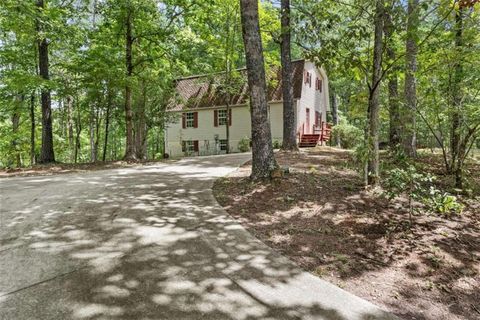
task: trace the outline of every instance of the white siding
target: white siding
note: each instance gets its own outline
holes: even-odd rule
[[[182,147],[182,141],[187,140],[199,140],[199,151],[196,155],[203,155],[224,153],[220,150],[218,140],[226,139],[226,130],[225,126],[214,127],[214,108],[196,110],[198,113],[198,128],[192,128],[182,129],[181,112],[177,112],[178,116],[178,120],[168,125],[165,138],[166,144],[166,152],[173,157],[178,157],[183,156]],[[326,121],[326,114],[329,109],[328,79],[325,70],[316,68],[312,62],[305,61],[305,70],[312,74],[311,86],[302,80],[302,85],[301,98],[295,101],[296,115],[296,127],[299,132],[306,121],[306,109],[310,108],[310,122],[309,131],[311,131],[315,120],[315,111],[321,112],[322,120]],[[251,123],[249,106],[232,106],[232,126],[230,126],[230,148],[232,152],[238,152],[238,144],[242,138],[251,138]],[[271,102],[269,110],[269,117],[271,125],[272,139],[273,143],[283,141],[283,106],[282,102]],[[322,91],[316,90],[315,82],[317,78],[322,79]],[[217,144],[215,138],[216,134],[218,137]]]
[[[304,67],[305,71],[309,72],[312,76],[311,86],[302,79],[302,88],[301,97],[297,103],[297,130],[300,131],[306,122],[306,109],[310,108],[310,124],[309,129],[305,128],[305,132],[310,134],[315,120],[315,111],[320,112],[322,116],[322,120],[326,121],[326,113],[329,109],[328,78],[325,71],[322,69],[318,69],[312,62],[306,61]],[[315,82],[317,78],[322,79],[322,91],[316,90]]]
[[[226,129],[224,125],[216,127],[214,125],[214,109],[201,109],[196,111],[198,114],[198,127],[182,129],[181,112],[178,112],[177,120],[169,124],[166,131],[166,151],[172,157],[179,157],[183,156],[181,140],[199,140],[199,150],[198,155],[205,155],[223,153],[219,148],[215,141],[215,135],[218,135],[218,140],[226,139]],[[250,111],[248,106],[236,106],[232,108],[232,124],[230,127],[230,148],[232,152],[239,152],[238,147],[240,140],[251,137],[251,126]],[[283,138],[283,108],[281,103],[272,103],[269,112],[272,134],[272,140],[281,142]]]

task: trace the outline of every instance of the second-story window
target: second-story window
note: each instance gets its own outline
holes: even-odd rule
[[[316,90],[320,91],[321,93],[322,91],[323,84],[322,79],[317,78],[316,81]]]
[[[186,128],[194,128],[195,120],[195,116],[193,112],[189,112],[185,114]]]

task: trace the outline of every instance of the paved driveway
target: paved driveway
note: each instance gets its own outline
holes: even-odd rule
[[[220,208],[212,196],[210,188],[215,179],[228,173],[249,158],[247,154],[187,159],[181,161],[142,167],[40,177],[0,179],[0,320],[113,319],[345,319],[392,319],[389,315],[369,303],[302,271],[250,235]]]

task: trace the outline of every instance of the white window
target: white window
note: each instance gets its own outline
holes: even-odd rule
[[[194,141],[190,140],[186,140],[188,141],[183,141],[183,151],[188,153],[196,151],[195,150]]]
[[[219,142],[220,150],[222,151],[226,151],[227,149],[227,140],[225,139],[220,139]]]
[[[187,112],[189,113],[185,113],[185,124],[186,128],[194,128],[195,124],[195,116],[194,112]]]
[[[227,123],[227,110],[218,110],[218,125],[226,125]]]

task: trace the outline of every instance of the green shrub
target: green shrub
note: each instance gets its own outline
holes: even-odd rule
[[[248,152],[250,149],[250,144],[251,140],[249,138],[245,137],[240,140],[238,144],[238,148],[240,152]]]
[[[363,131],[355,126],[347,123],[341,123],[333,127],[332,132],[332,137],[339,137],[342,148],[349,149],[353,148],[362,142],[363,138]]]
[[[273,148],[276,149],[280,149],[282,146],[282,142],[278,140],[274,140],[273,143]]]
[[[457,197],[441,191],[435,188],[433,184],[437,177],[430,174],[425,174],[418,172],[414,165],[409,165],[404,168],[395,168],[387,171],[387,175],[383,185],[386,195],[390,200],[403,195],[407,197],[409,204],[409,212],[410,222],[412,222],[412,214],[419,209],[415,207],[415,202],[425,205],[425,210],[448,216],[454,214],[460,214],[463,210],[464,206],[458,202]]]

